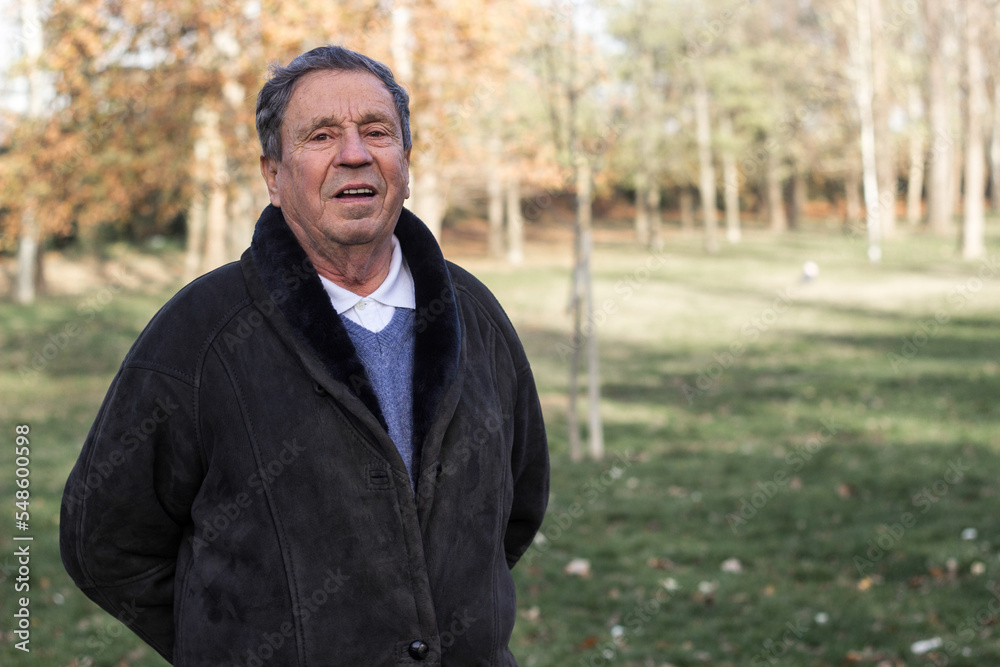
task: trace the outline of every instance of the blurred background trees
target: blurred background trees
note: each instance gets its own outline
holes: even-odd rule
[[[628,201],[638,244],[661,247],[665,220],[703,235],[706,252],[740,240],[748,227],[783,232],[821,220],[867,240],[873,261],[899,231],[951,235],[966,258],[984,255],[984,205],[1000,201],[1000,101],[997,6],[985,0],[777,0],[770,3],[674,0],[514,0],[417,0],[277,3],[257,0],[151,3],[134,0],[4,0],[0,141],[0,250],[17,259],[16,299],[29,302],[44,279],[44,248],[69,244],[94,252],[109,239],[137,243],[159,236],[183,243],[188,278],[236,258],[246,245],[266,194],[257,174],[258,147],[253,123],[255,98],[270,62],[282,62],[317,44],[339,43],[387,62],[411,93],[414,140],[410,206],[438,235],[452,218],[482,218],[490,254],[517,263],[523,259],[523,233],[565,195],[577,197],[578,255],[587,259],[587,213],[592,199]]]

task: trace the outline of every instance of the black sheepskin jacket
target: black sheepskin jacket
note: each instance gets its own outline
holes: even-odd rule
[[[314,270],[277,208],[269,206],[258,220],[252,245],[240,260],[200,278],[179,292],[152,320],[128,354],[112,384],[66,486],[61,517],[61,547],[64,566],[82,590],[174,664],[185,666],[243,666],[517,665],[507,646],[515,619],[515,592],[510,570],[530,544],[543,519],[548,495],[548,451],[539,403],[528,361],[510,322],[491,293],[470,274],[446,261],[425,225],[404,208],[395,231],[414,278],[417,311],[413,387],[414,440],[420,451],[415,494],[363,367]]]

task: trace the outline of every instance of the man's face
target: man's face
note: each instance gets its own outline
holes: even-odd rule
[[[300,242],[324,257],[332,247],[366,244],[387,239],[392,233],[405,199],[409,197],[408,181],[409,151],[403,148],[402,130],[391,95],[379,79],[367,72],[325,70],[306,74],[298,81],[288,105],[282,125],[282,160],[276,163],[262,155],[261,169],[268,186],[271,204],[282,209],[284,217]]]

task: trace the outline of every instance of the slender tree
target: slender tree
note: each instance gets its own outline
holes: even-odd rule
[[[964,219],[962,241],[962,256],[967,259],[979,259],[985,254],[984,231],[985,164],[983,119],[987,108],[985,73],[981,41],[981,28],[986,17],[977,1],[965,3],[965,36],[968,101],[967,106],[964,193]]]
[[[26,183],[24,189],[17,257],[16,300],[21,303],[32,303],[36,297],[36,290],[40,274],[39,268],[42,251],[41,204],[34,184]],[[43,119],[45,102],[45,81],[41,66],[43,46],[42,15],[39,0],[21,0],[21,25],[24,38],[24,65],[28,72],[26,79],[28,101],[26,117],[29,123],[40,125]]]
[[[700,182],[699,187],[705,231],[705,249],[710,253],[718,252],[716,197],[716,177],[712,149],[709,93],[702,68],[696,63],[695,68],[695,110]]]
[[[880,262],[882,254],[881,243],[882,238],[881,225],[882,212],[880,203],[875,136],[875,124],[873,110],[873,92],[871,19],[870,0],[856,0],[857,34],[855,45],[855,56],[856,96],[861,128],[861,143],[864,197],[869,259],[873,262]]]

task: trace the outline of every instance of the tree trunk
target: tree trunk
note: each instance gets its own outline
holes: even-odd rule
[[[402,86],[409,88],[413,83],[414,75],[413,56],[413,35],[411,26],[412,18],[412,9],[410,5],[410,0],[396,0],[392,3],[391,16],[391,52],[393,60],[393,72],[396,79]]]
[[[705,248],[708,253],[718,252],[716,197],[716,179],[711,146],[711,124],[709,102],[709,94],[700,67],[696,67],[695,106],[696,125],[699,165],[699,187],[705,231]]]
[[[507,259],[510,264],[519,265],[524,262],[524,242],[523,221],[521,207],[520,182],[518,178],[512,176],[506,183],[506,198],[508,242],[508,248]]]
[[[185,261],[185,277],[188,281],[227,262],[229,258],[227,233],[228,229],[228,175],[226,148],[219,129],[220,113],[204,104],[192,116],[197,129],[193,151],[192,170],[193,194],[188,216],[188,226],[187,251]]]
[[[962,254],[965,259],[979,259],[985,254],[984,233],[985,164],[983,118],[987,104],[984,66],[980,40],[980,33],[983,17],[977,2],[968,2],[966,6],[966,53],[968,80],[968,115],[966,125],[964,222],[963,227]]]
[[[648,202],[649,188],[648,186],[649,180],[642,166],[636,176],[635,199],[635,233],[637,242],[641,247],[645,247],[649,244],[650,234],[650,226]]]
[[[580,169],[578,165],[576,174],[577,184],[576,202],[577,209],[574,227],[574,263],[571,284],[570,309],[573,323],[572,340],[568,385],[568,397],[567,420],[569,453],[571,461],[577,462],[583,459],[578,413],[580,352],[583,342],[583,304],[584,280],[582,268],[582,216],[589,213],[589,204],[584,211],[580,180]]]
[[[883,25],[882,0],[867,0],[869,4],[870,14],[873,109],[872,109],[875,133],[876,170],[879,181],[879,222],[881,239],[888,239],[894,237],[896,224],[896,207],[895,203],[898,190],[898,180],[896,169],[895,151],[889,127],[889,115],[892,104],[891,93],[887,72],[887,55]]]
[[[659,251],[663,247],[662,230],[662,215],[661,211],[662,197],[660,186],[654,182],[648,184],[648,204],[650,223],[650,229],[649,246],[654,250]]]
[[[776,155],[774,151],[769,151],[766,162],[766,175],[767,199],[771,231],[780,233],[786,231],[788,227],[788,223],[783,201],[782,184],[780,169],[780,157]]]
[[[15,298],[19,303],[28,304],[35,302],[40,274],[38,270],[44,250],[41,227],[38,217],[38,207],[33,185],[28,183],[23,197],[24,203],[18,240],[17,271]],[[44,92],[45,82],[44,74],[37,64],[43,52],[44,44],[42,29],[44,18],[40,10],[38,0],[22,0],[20,4],[23,44],[25,62],[28,66],[28,99],[27,118],[34,121],[43,117],[45,102]]]
[[[915,84],[909,84],[908,89],[908,103],[911,126],[909,134],[909,167],[907,191],[907,221],[909,225],[914,226],[918,225],[922,216],[921,206],[924,175],[925,152],[922,129],[917,121],[922,115],[922,105],[919,87]]]
[[[577,159],[577,221],[580,231],[579,238],[580,242],[578,272],[580,283],[580,293],[583,298],[583,319],[589,325],[585,335],[587,342],[588,395],[588,431],[590,455],[595,460],[600,460],[604,454],[603,429],[600,405],[600,382],[598,337],[593,315],[593,291],[590,259],[592,247],[592,171],[590,162],[585,156]]]
[[[207,212],[205,224],[205,237],[204,254],[201,273],[205,273],[221,266],[229,260],[227,249],[228,213],[228,191],[226,179],[228,175],[223,165],[221,171],[214,171],[217,177],[221,175],[222,180],[212,179],[209,184]],[[225,157],[221,156],[221,162],[225,163]],[[218,168],[219,164],[212,167]]]
[[[640,246],[645,247],[651,243],[650,217],[649,204],[650,189],[656,181],[656,163],[655,146],[652,141],[641,141],[639,145],[639,165],[636,178],[636,214],[635,223],[636,239]],[[654,93],[651,89],[654,75],[653,51],[645,48],[640,51],[637,63],[638,69],[636,85],[638,106],[637,114],[642,127],[650,127],[656,122],[653,108]]]
[[[741,229],[739,203],[739,173],[736,157],[730,146],[727,143],[721,152],[721,158],[723,173],[726,238],[729,243],[738,243],[741,239]],[[720,131],[732,142],[733,134],[732,121],[728,114],[722,113]]]
[[[954,153],[954,142],[950,114],[954,97],[949,76],[951,53],[954,46],[954,40],[948,23],[952,17],[942,6],[944,0],[925,0],[930,41],[928,48],[928,82],[929,116],[931,132],[931,162],[927,185],[928,213],[928,223],[931,230],[940,235],[951,234],[951,221],[953,208],[951,188]]]
[[[859,172],[855,165],[852,163],[847,172],[845,178],[845,223],[849,230],[859,230],[863,229],[863,218],[862,203],[860,195],[861,183]]]
[[[233,174],[234,183],[231,190],[229,206],[226,244],[227,252],[227,261],[233,261],[239,259],[243,251],[251,242],[255,223],[259,213],[255,208],[253,183],[257,182],[249,179],[245,169],[240,169]]]
[[[686,232],[692,232],[694,229],[694,199],[690,186],[684,185],[680,187],[679,198],[679,211],[682,230]]]
[[[796,164],[791,178],[789,202],[789,229],[795,229],[799,228],[803,220],[803,215],[805,204],[807,197],[807,184],[804,171],[801,164]]]
[[[868,256],[870,261],[878,263],[881,259],[881,216],[878,180],[876,170],[875,126],[873,112],[871,25],[871,15],[869,0],[856,0],[856,11],[858,28],[856,97],[859,111],[861,130],[862,172],[866,222],[868,241]]]
[[[965,149],[964,142],[961,141],[954,146],[954,158],[952,162],[952,171],[949,186],[949,190],[951,194],[950,210],[953,218],[959,216],[962,212],[963,197],[962,186],[965,162]],[[957,137],[962,137],[963,128],[961,126],[965,118],[955,121]]]
[[[15,296],[18,303],[29,304],[35,301],[37,293],[37,264],[39,253],[39,229],[34,204],[28,201],[21,217],[21,229],[18,242],[17,261],[17,275]]]
[[[436,239],[440,241],[442,224],[445,208],[445,203],[437,170],[429,160],[424,160],[425,168],[416,169],[415,187],[411,187],[411,210],[424,222]]]
[[[995,80],[994,85],[992,128],[990,151],[991,203],[991,209],[995,212],[1000,211],[1000,82]]]
[[[233,159],[231,154],[227,160],[227,171],[230,185],[229,192],[228,218],[226,228],[226,261],[237,261],[252,239],[255,223],[259,215],[259,209],[255,201],[254,188],[262,185],[258,171],[241,159]],[[223,89],[229,109],[227,113],[236,114],[246,99],[246,88],[239,83],[233,71],[227,71]],[[239,123],[233,128],[238,145],[246,145],[255,141],[246,125]]]
[[[195,176],[194,179],[191,201],[188,208],[186,219],[186,244],[183,279],[185,283],[189,282],[200,275],[204,250],[204,238],[207,214],[207,186]]]
[[[583,457],[579,426],[578,406],[579,394],[579,381],[580,349],[583,345],[582,322],[582,283],[581,268],[578,255],[581,242],[576,238],[575,261],[571,283],[570,309],[573,327],[568,386],[567,424],[568,436],[568,445],[570,460],[574,462],[581,461]]]
[[[499,135],[493,135],[489,141],[489,148],[490,162],[487,175],[488,215],[488,256],[495,258],[501,258],[503,254],[504,183],[501,168],[501,141]]]

